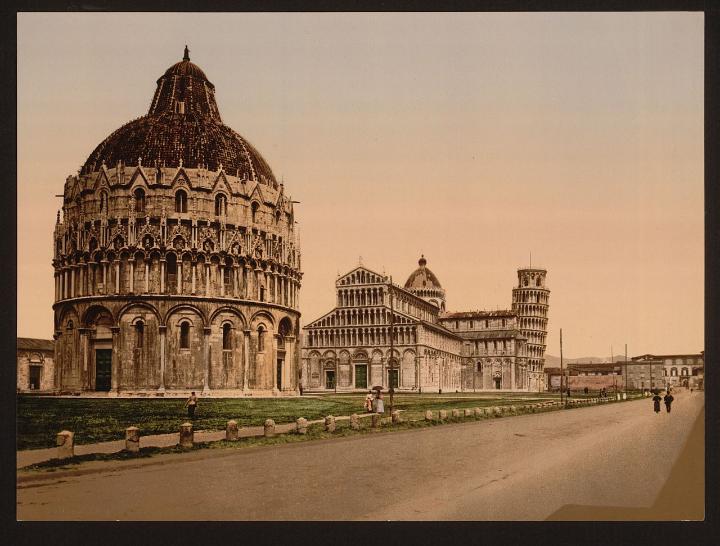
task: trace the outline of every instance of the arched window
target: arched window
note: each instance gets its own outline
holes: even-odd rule
[[[107,212],[108,204],[108,197],[107,192],[103,191],[100,194],[100,211],[103,212]]]
[[[261,286],[260,289],[260,301],[263,302],[265,301],[265,294],[266,288],[263,286]]]
[[[175,212],[180,213],[187,213],[187,193],[183,190],[178,190],[175,195]]]
[[[181,323],[180,328],[180,349],[190,349],[190,323],[186,321]]]
[[[482,364],[483,363],[479,362],[477,364],[477,371],[480,372],[482,371]]]
[[[136,348],[144,348],[144,324],[142,321],[138,321],[135,325],[135,344]]]
[[[672,377],[676,377],[678,374],[677,368],[673,367],[672,369],[671,367],[671,372],[670,374]]]
[[[538,277],[536,281],[536,286],[540,287],[541,285],[541,277]]]
[[[264,327],[261,325],[259,326],[258,327],[258,351],[261,352],[265,350],[265,331]]]
[[[683,369],[682,367],[681,374],[682,376],[686,376],[689,375],[688,372],[688,368],[684,367]]]
[[[177,259],[175,255],[171,253],[167,255],[166,263],[167,285],[168,290],[175,290],[177,287]]]
[[[232,327],[230,323],[225,323],[223,326],[223,350],[232,350]]]
[[[221,216],[226,215],[227,211],[227,197],[223,194],[218,194],[215,198],[215,216]]]
[[[66,330],[70,332],[71,331],[74,329],[74,325],[72,320],[69,320],[66,326]]]
[[[135,212],[141,213],[145,212],[145,193],[142,188],[138,188],[134,191],[135,207]]]
[[[257,212],[259,208],[259,203],[253,201],[251,205],[251,219],[253,223],[256,223],[257,219]]]

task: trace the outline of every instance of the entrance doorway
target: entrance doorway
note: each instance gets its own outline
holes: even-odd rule
[[[368,385],[367,376],[367,365],[355,365],[355,388],[361,388],[366,389]]]
[[[495,389],[501,389],[501,377],[495,377],[494,379],[495,385]]]
[[[277,379],[277,389],[280,390],[282,389],[282,371],[284,359],[278,359],[277,362],[277,373],[276,371]]]
[[[333,370],[326,370],[325,374],[326,374],[325,388],[328,389],[334,389],[335,387],[335,371]]]
[[[399,383],[398,380],[399,374],[399,370],[395,369],[389,369],[388,372],[388,384],[390,388],[398,388]]]
[[[29,390],[39,390],[40,388],[41,374],[42,366],[29,366]]]
[[[96,362],[96,384],[95,391],[110,391],[111,387],[111,369],[112,349],[97,349],[95,358]]]

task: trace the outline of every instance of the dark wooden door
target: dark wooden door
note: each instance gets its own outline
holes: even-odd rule
[[[95,391],[110,391],[111,387],[111,369],[112,349],[98,349],[96,352],[96,384]]]
[[[367,380],[367,365],[355,365],[355,388],[361,388],[365,389],[368,385]]]

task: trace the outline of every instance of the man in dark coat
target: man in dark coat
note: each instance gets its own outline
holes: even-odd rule
[[[653,398],[652,399],[654,403],[654,409],[655,413],[659,413],[660,411],[660,403],[662,399],[659,394],[654,394]]]
[[[671,391],[667,391],[666,395],[664,397],[664,402],[666,406],[666,409],[667,413],[671,413],[671,405],[674,399],[674,398],[670,392]]]

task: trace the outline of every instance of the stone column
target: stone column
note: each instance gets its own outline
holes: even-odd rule
[[[70,297],[74,297],[75,295],[75,277],[76,265],[71,265],[70,268],[69,272],[70,276]]]
[[[244,344],[243,357],[244,362],[243,373],[243,391],[248,391],[248,378],[250,358],[249,351],[249,346],[250,330],[246,328],[243,332],[243,340]]]
[[[233,297],[236,298],[239,296],[238,291],[238,286],[240,281],[239,278],[239,267],[237,263],[233,263]]]
[[[165,262],[166,264],[165,258],[161,258],[160,261],[160,293],[163,294],[165,293]]]
[[[196,277],[197,263],[194,259],[192,262],[191,273],[192,273],[191,284],[191,294],[195,295],[196,293]]]
[[[80,335],[80,345],[82,364],[82,375],[84,380],[82,383],[85,388],[91,388],[92,386],[88,380],[88,376],[89,344],[89,340],[90,330],[86,328],[77,328]]]
[[[516,390],[516,369],[515,371],[516,364],[514,360],[514,359],[510,361],[511,371],[511,390]]]
[[[223,297],[225,296],[224,272],[225,265],[219,264],[218,268],[220,277],[220,296]]]
[[[130,271],[129,276],[129,291],[130,293],[134,293],[134,274],[135,258],[131,257],[128,262]]]
[[[159,385],[158,392],[165,392],[165,364],[166,342],[166,338],[167,326],[162,325],[159,326],[160,358],[160,370]]]
[[[119,366],[119,360],[118,356],[119,348],[119,344],[118,340],[120,328],[116,326],[111,327],[112,337],[112,346],[111,369],[111,391],[117,394],[120,390],[119,373],[120,373]]]
[[[182,294],[183,290],[182,291],[183,279],[183,273],[182,260],[183,259],[179,258],[176,263],[177,263],[177,269],[176,292],[178,294]]]
[[[278,393],[277,374],[278,336],[277,334],[276,334],[272,336],[272,344],[271,363],[269,367],[272,374],[272,378],[273,392]]]
[[[145,260],[145,274],[144,281],[145,287],[144,291],[145,293],[149,293],[149,285],[150,263],[150,257],[146,257]]]
[[[206,272],[206,279],[205,294],[204,294],[206,297],[210,295],[210,264],[206,262],[206,268],[205,266]]]
[[[204,370],[203,385],[202,394],[209,394],[210,390],[209,386],[211,361],[210,360],[210,340],[211,328],[207,327],[203,328],[204,338]]]
[[[116,258],[115,263],[115,287],[114,293],[118,294],[121,293],[120,280],[120,262],[119,258]]]

